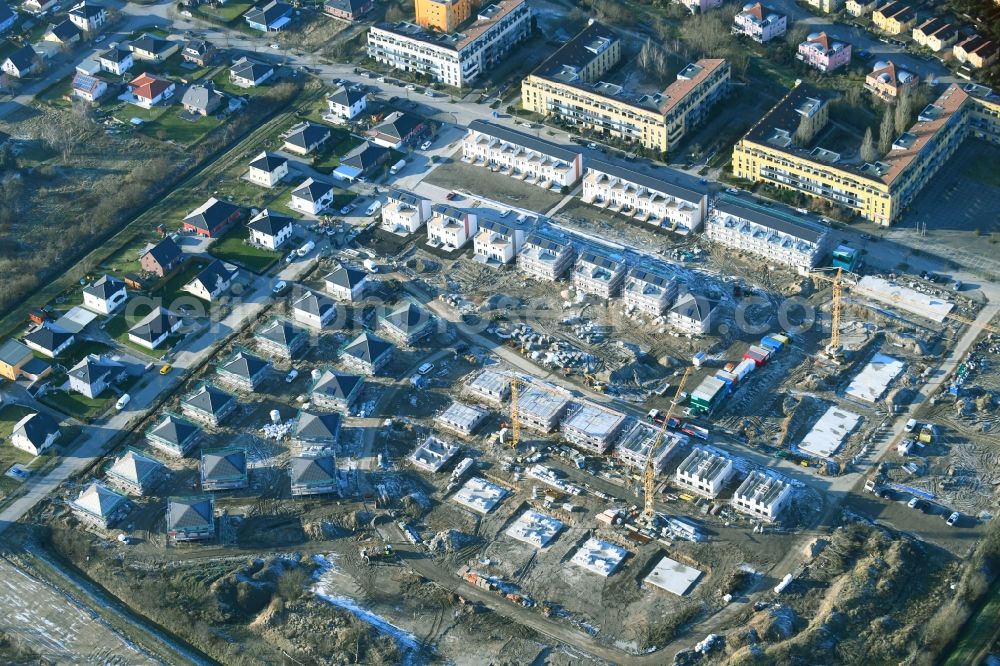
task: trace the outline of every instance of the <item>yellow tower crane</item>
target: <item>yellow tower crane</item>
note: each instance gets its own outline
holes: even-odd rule
[[[510,384],[511,418],[512,448],[516,451],[520,438],[520,424],[518,410],[518,394],[522,384],[521,380],[512,377]]]
[[[681,394],[691,371],[689,366],[681,377],[673,399],[665,414],[663,423],[654,441],[649,450],[646,461],[643,478],[644,494],[644,506],[643,517],[647,523],[651,523],[655,512],[654,504],[655,474],[653,461],[656,452],[664,438],[666,429],[673,412],[680,399]]]

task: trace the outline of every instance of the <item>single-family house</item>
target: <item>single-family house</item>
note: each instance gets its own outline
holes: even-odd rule
[[[402,236],[407,236],[416,232],[425,225],[430,218],[432,204],[430,200],[401,189],[394,189],[388,193],[386,202],[382,209],[381,226],[383,230]]]
[[[292,497],[339,493],[336,457],[332,455],[317,457],[291,457],[289,471]]]
[[[26,0],[21,4],[21,8],[28,13],[39,14],[53,8],[56,4],[58,0]]]
[[[180,42],[167,40],[145,33],[138,38],[128,43],[128,48],[133,54],[134,59],[157,62],[162,62],[178,51],[181,46]]]
[[[108,315],[120,307],[127,300],[127,290],[124,282],[108,275],[105,275],[83,289],[83,306],[88,309],[101,314]]]
[[[165,470],[163,463],[132,448],[128,448],[125,453],[115,459],[106,469],[106,478],[109,484],[127,493],[140,496],[147,495],[152,489],[163,477]]]
[[[246,179],[255,184],[270,188],[275,186],[287,177],[289,172],[287,159],[279,155],[265,151],[261,153],[250,162]]]
[[[199,272],[191,282],[184,286],[183,290],[205,301],[212,302],[228,291],[238,273],[237,267],[216,259]]]
[[[337,300],[353,302],[364,298],[364,293],[369,284],[368,275],[365,271],[359,270],[342,264],[324,277],[324,289]]]
[[[148,349],[155,349],[162,345],[169,337],[177,332],[183,323],[182,318],[161,306],[156,308],[128,331],[129,340],[135,344]]]
[[[204,67],[213,62],[218,53],[216,48],[211,42],[201,39],[194,39],[187,42],[184,46],[182,53],[183,60],[196,64],[200,67]]]
[[[167,236],[140,256],[140,265],[142,270],[162,278],[168,273],[183,262],[184,254],[171,236]]]
[[[234,204],[212,197],[199,207],[186,216],[183,221],[183,229],[187,232],[192,232],[205,237],[214,238],[223,234],[233,222],[237,221],[242,216],[242,210]]]
[[[120,76],[129,70],[134,64],[133,56],[131,51],[120,46],[115,46],[98,55],[98,61],[102,69],[107,72]]]
[[[310,402],[318,408],[329,409],[348,412],[363,388],[364,378],[358,375],[340,373],[325,367],[313,382],[310,391]]]
[[[177,85],[171,80],[144,72],[128,83],[130,94],[129,102],[142,108],[148,109],[172,98]]]
[[[404,345],[412,345],[433,332],[437,322],[428,311],[410,302],[406,302],[385,313],[378,320],[378,326],[387,336]]]
[[[249,27],[262,32],[272,32],[281,31],[291,20],[293,7],[277,0],[271,0],[265,4],[252,8],[245,13],[244,17]]]
[[[33,66],[39,56],[28,43],[10,53],[0,66],[0,70],[7,74],[16,78],[23,78],[29,75]]]
[[[263,383],[271,369],[272,365],[269,361],[249,353],[242,349],[237,349],[227,358],[217,365],[217,375],[220,383],[236,389],[248,392],[253,392]]]
[[[292,236],[294,229],[294,221],[291,217],[275,213],[265,208],[250,220],[247,225],[250,233],[249,238],[249,243],[273,250],[277,250]]]
[[[210,82],[206,84],[195,84],[190,86],[185,92],[182,98],[182,106],[186,111],[203,116],[208,116],[214,114],[223,104],[225,100],[225,96],[220,92],[215,89],[213,84]]]
[[[183,415],[198,422],[217,428],[237,407],[238,403],[235,397],[210,383],[203,383],[194,391],[183,398],[181,402],[181,410]]]
[[[38,456],[46,451],[58,440],[61,435],[58,423],[46,413],[39,412],[26,415],[15,424],[11,436],[11,443],[14,447],[24,451],[34,456]]]
[[[166,517],[166,528],[167,536],[174,541],[192,541],[210,539],[215,535],[214,510],[214,500],[210,497],[172,497],[168,499]]]
[[[233,84],[245,88],[256,87],[274,75],[274,69],[271,65],[255,60],[246,57],[242,57],[234,62],[230,68],[230,79]]]
[[[145,431],[145,439],[150,445],[173,455],[183,457],[192,449],[199,439],[201,434],[201,428],[187,420],[175,414],[167,412],[160,421]]]
[[[74,75],[71,86],[73,96],[83,99],[89,102],[97,102],[108,91],[108,84],[102,77],[89,75],[78,72]]]
[[[289,152],[304,156],[318,152],[325,143],[331,136],[330,128],[306,121],[291,128],[285,136],[284,143],[284,149]]]
[[[333,17],[348,21],[356,21],[369,12],[373,6],[373,0],[326,0],[324,4],[324,12]]]
[[[380,371],[392,360],[394,353],[394,345],[365,331],[348,343],[341,349],[341,358],[344,364],[354,370],[369,375],[375,375]]]
[[[74,343],[75,338],[72,334],[62,330],[43,325],[25,336],[23,340],[28,347],[50,358],[54,358],[60,355]]]
[[[0,2],[0,34],[5,33],[13,27],[17,20],[17,15],[9,6],[6,2]]]
[[[337,314],[336,304],[330,297],[314,291],[308,290],[292,300],[292,316],[295,321],[315,329],[321,329],[330,323]]]
[[[334,188],[332,184],[309,177],[291,192],[290,207],[303,213],[314,216],[318,215],[332,204],[334,199]]]
[[[362,88],[352,85],[340,85],[327,98],[327,102],[330,116],[342,122],[350,121],[365,111],[367,104],[367,94]]]
[[[288,359],[295,357],[308,342],[308,332],[283,318],[274,318],[260,327],[254,334],[254,340],[259,349],[266,354]]]
[[[385,164],[390,154],[389,150],[381,146],[365,141],[341,157],[340,165],[334,173],[346,176],[351,181],[361,178],[371,178],[378,168]]]
[[[335,451],[339,441],[339,436],[343,418],[339,412],[325,413],[321,414],[300,410],[296,416],[290,437],[298,446],[301,455],[323,455]]]
[[[385,148],[399,150],[406,144],[413,141],[427,131],[428,127],[424,119],[413,114],[399,111],[393,111],[384,120],[373,127],[370,133],[371,138],[374,143]]]
[[[69,506],[76,517],[93,526],[106,529],[125,517],[130,510],[130,506],[126,497],[112,490],[99,482],[92,482],[77,495],[75,499],[69,501]]]
[[[70,389],[79,393],[91,399],[96,399],[110,386],[124,379],[127,373],[125,366],[120,363],[105,357],[93,354],[89,354],[68,372],[69,383]]]
[[[80,41],[82,32],[74,23],[69,20],[65,20],[51,25],[43,36],[43,41],[49,42],[61,45],[69,45]]]
[[[682,334],[699,335],[704,335],[710,330],[712,317],[717,304],[705,297],[688,292],[679,296],[667,315],[667,321],[669,325]]]
[[[10,380],[15,381],[23,376],[32,379],[46,375],[52,368],[40,360],[35,358],[30,347],[14,339],[9,339],[0,346],[0,376]]]
[[[99,31],[105,24],[108,18],[107,10],[102,6],[84,0],[71,8],[68,13],[69,20],[78,28],[83,31],[91,33]]]
[[[201,458],[200,469],[201,486],[203,491],[211,492],[225,490],[244,489],[248,484],[248,475],[246,449],[242,447],[227,447],[218,449],[203,450]]]

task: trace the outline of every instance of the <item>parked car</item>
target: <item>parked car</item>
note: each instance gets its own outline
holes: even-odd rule
[[[432,140],[428,139],[429,140],[425,140],[420,146],[420,149],[425,151],[429,149],[432,145]]]
[[[339,214],[342,215],[346,215],[353,211],[356,206],[352,203],[348,203],[340,209]]]
[[[422,375],[426,375],[427,374],[434,369],[435,365],[431,363],[424,363],[419,367],[417,372]]]
[[[922,508],[922,500],[917,497],[913,497],[908,502],[907,506],[912,509],[918,509]]]
[[[915,419],[912,418],[907,421],[904,428],[906,432],[913,432],[916,427],[917,423]]]
[[[168,363],[166,363],[161,367],[160,372],[161,375],[166,375],[170,373],[172,369],[172,365]]]
[[[951,513],[946,520],[946,524],[949,526],[955,526],[961,517],[960,513],[956,511]]]
[[[130,401],[130,395],[126,393],[121,396],[118,400],[115,405],[116,410],[120,411],[124,409],[128,405]]]
[[[458,193],[454,191],[450,191],[446,196],[446,200],[450,201],[454,200],[458,198]]]
[[[413,84],[409,84],[406,86],[406,90],[410,91],[414,91],[416,90],[416,86]]]
[[[276,50],[278,50],[280,49],[280,45],[276,43],[273,43],[269,45],[269,48]]]
[[[292,368],[285,378],[286,383],[292,383],[297,377],[299,373],[297,369]]]
[[[279,280],[272,288],[273,294],[278,295],[282,294],[286,289],[288,285],[284,280]]]
[[[382,206],[381,201],[375,200],[370,204],[366,210],[365,215],[370,216],[374,215]]]

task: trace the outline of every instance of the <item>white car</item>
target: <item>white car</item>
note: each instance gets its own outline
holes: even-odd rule
[[[116,410],[120,411],[124,409],[128,405],[130,401],[130,395],[126,393],[121,396],[118,400],[115,405]]]
[[[960,519],[962,515],[958,512],[952,512],[946,520],[946,524],[949,526],[955,526]]]
[[[94,40],[94,44],[103,42],[106,36],[102,34],[95,38]]]
[[[285,378],[286,383],[292,383],[297,377],[299,373],[297,369],[292,368]]]
[[[280,45],[276,43],[273,43],[269,45],[269,48],[276,50],[278,50],[280,49]]]
[[[432,145],[432,141],[430,140],[426,140],[421,144],[420,149],[425,151],[429,149]]]
[[[413,84],[409,84],[406,86],[406,90],[410,91],[414,91],[416,90],[416,86]]]
[[[287,283],[283,280],[279,280],[272,288],[272,292],[277,295],[282,293],[285,289],[287,287]]]
[[[418,367],[417,372],[422,375],[426,375],[427,374],[434,369],[435,365],[431,363],[425,363]]]
[[[432,98],[436,97],[436,95],[433,90],[427,89],[424,93],[425,96]]]

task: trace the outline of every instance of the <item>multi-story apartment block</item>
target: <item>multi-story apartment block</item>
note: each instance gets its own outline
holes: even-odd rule
[[[919,82],[919,78],[912,73],[898,67],[891,61],[879,61],[874,66],[872,71],[866,77],[865,88],[884,101],[891,102],[898,98],[906,90],[915,88]]]
[[[433,204],[432,209],[432,216],[427,223],[428,245],[451,251],[465,246],[478,230],[478,216],[473,213],[442,204]]]
[[[607,299],[617,296],[625,279],[627,265],[619,258],[613,258],[587,250],[578,256],[572,275],[572,282],[575,288],[582,292],[595,295],[600,298]]]
[[[623,290],[623,301],[626,308],[653,316],[660,316],[676,297],[679,284],[675,278],[636,267],[630,270],[625,280]]]
[[[675,481],[678,485],[710,498],[717,497],[734,472],[733,461],[719,452],[703,447],[696,446],[675,471]]]
[[[851,45],[833,40],[824,32],[810,34],[807,39],[799,44],[796,57],[808,65],[826,73],[832,72],[839,68],[848,65],[851,59]]]
[[[566,238],[553,238],[535,233],[527,237],[519,255],[517,261],[519,269],[535,278],[553,281],[558,280],[573,266],[576,256],[576,250],[572,243]]]
[[[935,52],[939,52],[954,44],[957,40],[958,32],[955,26],[937,17],[933,17],[914,27],[912,31],[912,38],[918,45],[929,49]]]
[[[845,7],[845,11],[850,15],[856,17],[861,17],[866,16],[874,11],[878,4],[879,0],[847,0]]]
[[[368,56],[399,70],[427,75],[436,81],[455,87],[464,87],[495,66],[519,43],[529,36],[531,28],[531,12],[525,0],[501,0],[478,11],[477,20],[457,32],[442,33],[426,29],[411,23],[382,24],[372,27],[368,34]]]
[[[898,35],[909,31],[916,22],[916,15],[912,8],[895,0],[891,1],[875,9],[872,15],[872,20],[876,28],[887,34]]]
[[[479,5],[478,0],[415,0],[415,23],[424,28],[436,30],[445,33],[455,32],[461,24],[470,19]]]
[[[463,140],[463,161],[495,171],[541,187],[557,190],[574,184],[582,175],[582,155],[577,150],[521,132],[481,120],[476,120],[469,124],[467,134]]]
[[[839,10],[839,9],[842,4],[842,0],[807,0],[807,4],[816,9],[824,13],[833,13]]]
[[[956,60],[977,69],[989,66],[996,62],[998,57],[998,47],[996,43],[978,35],[973,35],[955,44],[953,50]]]
[[[791,138],[803,115],[815,116],[819,128],[827,119],[821,111],[826,105],[818,90],[804,84],[798,85],[736,144],[733,156],[733,172],[736,177],[797,191],[838,204],[879,225],[891,225],[966,137],[973,136],[1000,144],[1000,97],[984,86],[970,83],[965,85],[951,84],[938,99],[921,111],[915,124],[895,141],[888,154],[876,161],[858,166],[840,163],[839,156],[825,149],[795,146]]]
[[[706,210],[707,195],[703,188],[697,187],[692,179],[666,168],[656,169],[656,176],[597,160],[588,160],[581,198],[584,202],[627,215],[636,220],[685,235],[701,228]]]
[[[394,189],[389,192],[386,203],[382,209],[381,227],[386,231],[402,236],[407,236],[416,232],[425,225],[431,216],[431,201],[410,192],[399,189]]]
[[[770,7],[765,6],[758,1],[744,5],[741,12],[737,13],[734,18],[733,33],[744,35],[759,43],[766,43],[785,34],[787,27],[787,17]]]
[[[771,521],[775,520],[782,509],[790,499],[792,494],[792,486],[788,479],[774,472],[765,472],[754,470],[747,477],[734,494],[732,502],[733,507],[743,513]]]
[[[622,54],[618,36],[609,28],[595,21],[557,51],[522,82],[522,105],[526,110],[556,118],[563,122],[638,144],[648,149],[663,152],[670,151],[689,130],[703,120],[711,106],[727,93],[731,66],[723,59],[705,59],[688,65],[677,76],[677,80],[660,93],[640,95],[626,91],[621,86],[601,81],[600,77],[617,64]]]
[[[829,228],[816,219],[779,204],[761,201],[747,195],[741,197],[722,192],[716,200],[706,226],[706,236],[714,243],[756,255],[768,263],[777,263],[792,267],[803,273],[814,267],[829,249]]]
[[[491,219],[483,219],[479,225],[479,229],[474,238],[474,259],[489,265],[505,265],[514,260],[523,245],[526,232],[523,226],[517,223],[508,223]]]

